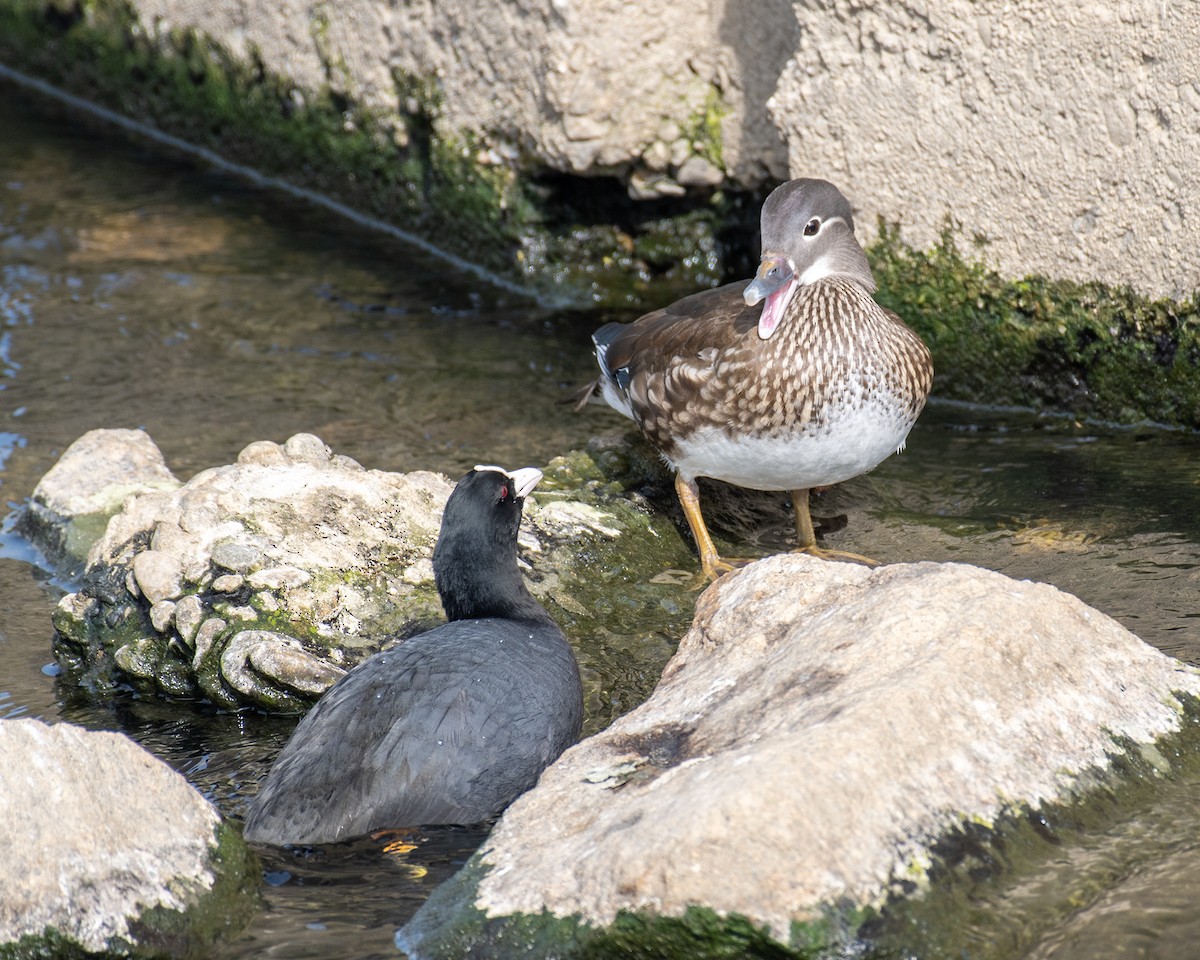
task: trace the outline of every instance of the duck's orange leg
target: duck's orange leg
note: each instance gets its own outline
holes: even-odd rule
[[[676,472],[675,483],[676,491],[698,549],[703,576],[708,580],[714,580],[722,574],[733,569],[731,564],[721,560],[706,527],[700,508],[698,486],[694,480],[686,480]]]
[[[795,515],[797,542],[796,552],[804,553],[825,560],[839,560],[860,563],[871,567],[878,566],[879,562],[870,558],[857,554],[842,551],[830,550],[818,546],[810,512],[808,488],[791,491]]]

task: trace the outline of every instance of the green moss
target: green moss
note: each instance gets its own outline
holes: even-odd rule
[[[1053,410],[1122,424],[1146,420],[1200,429],[1200,378],[1194,374],[1200,359],[1200,302],[1144,299],[1128,289],[1037,278],[1006,280],[976,258],[962,253],[949,226],[931,250],[919,253],[904,245],[895,226],[880,223],[880,239],[867,251],[880,286],[878,300],[898,313],[923,336],[933,353],[936,373],[934,395],[950,399]]]
[[[155,677],[160,660],[164,657],[165,641],[159,642],[147,613],[139,604],[132,602],[124,590],[122,569],[116,567],[104,583],[94,578],[88,591],[95,599],[80,618],[60,607],[53,611],[51,619],[55,630],[54,651],[57,660],[87,688],[96,692],[112,691],[126,682],[142,692],[154,692],[157,688]]]
[[[15,941],[0,945],[0,960],[84,960],[101,956],[85,949],[76,941],[64,935],[54,928],[48,927],[40,934],[28,934]]]
[[[720,170],[724,170],[722,129],[724,118],[729,112],[729,108],[716,86],[709,86],[704,102],[684,130],[684,136],[691,142],[696,155],[703,157]]]
[[[628,435],[597,439],[588,451],[576,451],[550,461],[536,495],[540,510],[561,500],[595,509],[604,527],[618,531],[615,536],[585,531],[552,545],[533,567],[531,587],[575,645],[584,679],[586,734],[600,730],[648,697],[689,624],[698,594],[691,578],[697,567],[690,541],[665,511],[651,507],[643,493],[650,484],[661,484],[662,467],[651,449],[641,440]]]
[[[737,960],[755,958],[766,960],[815,957],[826,940],[824,933],[799,924],[797,941],[806,941],[804,946],[793,948],[780,943],[771,937],[767,930],[738,915],[720,915],[707,908],[689,907],[682,916],[674,918],[622,912],[613,924],[585,945],[580,956],[594,960],[611,957],[651,960],[691,960],[697,958],[716,960]]]
[[[259,907],[257,889],[260,867],[256,858],[233,828],[221,822],[215,834],[211,863],[215,878],[211,888],[197,883],[195,889],[183,894],[187,907],[182,911],[160,907],[151,908],[129,922],[130,938],[114,938],[101,953],[86,950],[76,941],[50,926],[39,935],[27,935],[14,942],[0,945],[0,960],[80,960],[105,957],[208,957],[215,945],[235,935],[244,928]]]
[[[129,926],[136,942],[135,955],[207,956],[214,945],[235,935],[246,926],[260,906],[257,890],[261,870],[259,862],[236,830],[223,821],[217,828],[212,858],[215,880],[211,888],[202,889],[187,898],[189,905],[184,912],[158,907],[148,910]]]
[[[833,941],[831,925],[823,920],[814,924],[794,924],[790,945],[779,943],[763,928],[736,914],[724,916],[704,907],[690,907],[678,918],[622,911],[608,927],[596,928],[573,917],[561,918],[548,913],[488,918],[473,904],[479,884],[490,868],[478,853],[455,876],[437,888],[412,921],[398,933],[397,942],[402,948],[436,960],[470,956],[486,960],[499,960],[519,956],[534,960],[553,957],[562,960],[601,960],[619,957],[623,960],[778,960],[816,957]]]

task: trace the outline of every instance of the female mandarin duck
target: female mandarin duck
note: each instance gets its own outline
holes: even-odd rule
[[[593,340],[602,376],[596,381],[609,405],[634,421],[676,471],[675,487],[699,551],[703,575],[712,580],[731,566],[719,558],[701,515],[696,478],[709,477],[752,489],[790,491],[794,505],[799,550],[822,558],[867,559],[817,547],[808,502],[810,488],[838,483],[869,471],[894,452],[900,451],[929,395],[933,367],[927,346],[896,314],[879,306],[872,297],[876,285],[863,250],[855,238],[851,205],[831,183],[816,179],[798,179],[783,184],[768,196],[761,213],[762,258],[755,279],[691,295],[628,324],[610,323],[596,331]]]

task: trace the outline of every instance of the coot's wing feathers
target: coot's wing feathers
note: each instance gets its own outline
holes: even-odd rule
[[[575,701],[579,701],[577,670],[568,645],[557,628],[551,628],[560,656],[554,659],[527,644],[530,631],[513,621],[457,621],[427,632],[364,662],[330,689],[307,715],[276,762],[246,823],[247,839],[280,843],[327,843],[386,827],[477,821],[491,815],[533,783],[545,760],[529,774],[533,759],[519,759],[522,753],[542,757],[541,743],[571,718],[562,716],[562,682],[554,674],[566,661],[575,672]],[[430,646],[439,648],[436,656],[428,656]],[[579,734],[576,718],[571,739]]]
[[[531,627],[510,620],[456,621],[456,640],[473,654],[455,664],[442,657],[426,688],[435,692],[424,709],[406,712],[366,761],[386,780],[389,771],[404,770],[407,783],[404,795],[394,794],[395,802],[380,805],[379,816],[389,826],[435,823],[473,823],[495,814],[532,785],[543,768],[578,737],[581,715],[578,669],[566,640],[556,627]]]
[[[420,663],[401,657],[402,646],[370,657],[331,687],[301,721],[273,765],[246,818],[244,834],[249,841],[276,843],[323,843],[349,836],[352,823],[379,788],[373,772],[362,769],[362,755],[390,727],[396,691],[411,688]]]

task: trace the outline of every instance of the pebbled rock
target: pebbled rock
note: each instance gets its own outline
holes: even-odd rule
[[[178,774],[122,735],[88,731],[65,724],[51,726],[35,719],[0,720],[0,833],[4,838],[5,869],[0,877],[0,954],[17,956],[104,955],[203,955],[217,938],[236,934],[254,911],[257,864],[233,829],[223,826],[216,811]]]
[[[80,590],[63,598],[54,614],[58,658],[98,687],[128,682],[139,689],[184,697],[205,697],[224,707],[252,706],[278,712],[300,712],[347,669],[391,641],[441,622],[442,613],[433,582],[430,557],[451,483],[441,475],[421,471],[405,475],[369,470],[333,452],[314,435],[298,435],[282,445],[263,441],[247,445],[234,464],[204,470],[179,488],[130,497],[90,550]],[[586,591],[598,589],[590,565],[605,556],[605,576],[612,576],[624,535],[633,531],[643,541],[661,540],[647,511],[616,496],[581,499],[580,482],[564,464],[548,466],[543,503],[529,499],[521,542],[533,589],[575,619],[598,616]],[[657,609],[663,588],[650,586],[642,606]],[[639,605],[628,601],[622,609],[632,619]]]
[[[404,582],[401,571],[431,551],[451,483],[431,472],[403,475],[367,470],[348,458],[336,456],[314,435],[298,435],[282,445],[262,441],[247,446],[235,464],[204,470],[178,489],[130,497],[91,549],[79,595],[64,599],[55,615],[60,654],[68,661],[111,669],[112,663],[137,686],[184,696],[204,695],[224,706],[252,705],[286,711],[300,710],[350,664],[388,638],[434,620],[441,611],[433,590]],[[270,669],[254,669],[242,650],[248,644],[262,645],[281,637],[279,657],[260,656]],[[84,623],[74,618],[81,609],[88,613]],[[98,601],[88,607],[79,596]]]
[[[1182,695],[1200,696],[1200,672],[1154,650],[1112,620],[1052,587],[957,564],[901,564],[874,569],[789,555],[768,558],[720,579],[700,597],[694,622],[649,701],[566,753],[505,814],[465,875],[434,896],[397,940],[421,957],[487,956],[509,929],[542,946],[530,956],[554,955],[557,937],[598,936],[619,920],[628,932],[631,916],[690,929],[694,908],[705,908],[795,947],[834,915],[848,923],[889,899],[925,888],[938,841],[965,827],[987,829],[1005,817],[1075,800],[1103,781],[1118,755],[1152,756],[1156,773],[1170,772],[1171,761],[1152,744],[1181,729]]]

